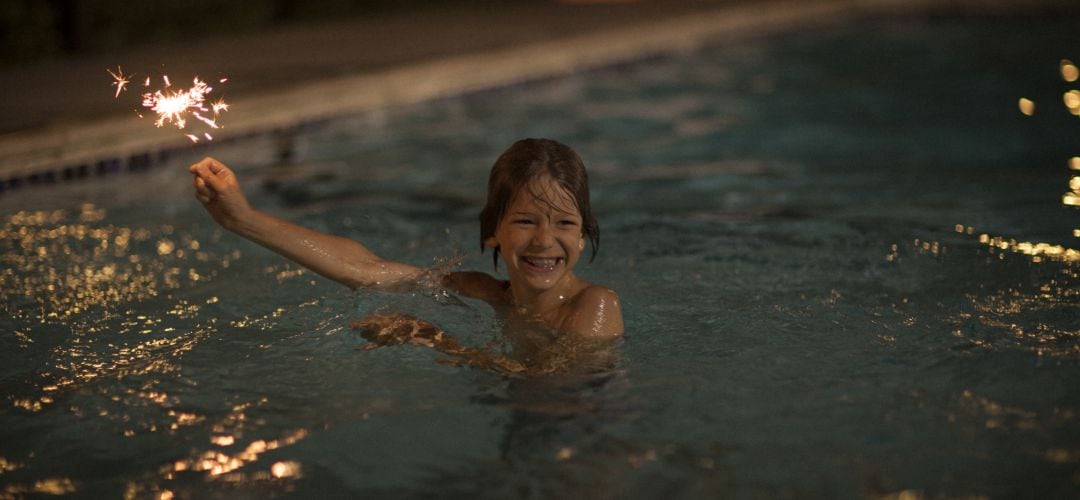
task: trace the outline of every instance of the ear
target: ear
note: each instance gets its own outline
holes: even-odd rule
[[[579,245],[579,251],[583,251],[585,247],[586,241],[585,243],[585,238],[583,235],[579,240],[578,247]]]
[[[495,236],[490,236],[484,240],[484,245],[489,248],[493,248],[494,249],[499,247],[498,242]]]

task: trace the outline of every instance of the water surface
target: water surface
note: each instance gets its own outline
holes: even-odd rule
[[[1078,154],[1077,123],[1062,105],[1059,59],[1080,56],[1073,17],[964,17],[859,19],[546,81],[300,127],[282,134],[212,147],[146,173],[5,193],[0,200],[0,296],[0,387],[7,403],[0,408],[0,483],[4,494],[68,492],[81,496],[267,497],[288,495],[532,498],[775,497],[1068,497],[1080,492],[1078,261],[1073,257],[1077,211],[1060,203],[1070,176],[1066,160]],[[359,239],[381,255],[432,267],[460,253],[467,269],[491,270],[489,254],[479,255],[477,219],[488,169],[498,153],[519,137],[549,136],[575,146],[589,165],[602,238],[598,261],[579,265],[580,274],[620,292],[628,330],[611,371],[590,377],[515,377],[438,363],[444,356],[420,345],[370,349],[349,323],[380,307],[416,314],[475,347],[499,342],[499,325],[482,303],[346,290],[216,228],[192,197],[185,164],[208,152],[237,168],[254,204],[297,223]],[[1060,245],[1060,255],[1024,253],[1024,243]],[[1031,118],[1016,109],[1020,96],[1037,102]]]

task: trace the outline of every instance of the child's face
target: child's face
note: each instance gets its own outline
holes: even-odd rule
[[[485,242],[491,248],[497,247],[506,265],[509,279],[514,287],[524,286],[537,293],[553,289],[567,278],[576,264],[585,245],[585,240],[582,231],[582,217],[569,193],[547,176],[533,181],[529,188],[514,196],[499,223],[494,235]]]

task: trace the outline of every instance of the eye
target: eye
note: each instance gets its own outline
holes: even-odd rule
[[[558,225],[561,227],[575,227],[579,224],[576,220],[565,219],[563,220],[558,221]]]
[[[520,218],[522,219],[516,219],[512,221],[514,224],[525,225],[530,225],[534,222],[530,219]]]

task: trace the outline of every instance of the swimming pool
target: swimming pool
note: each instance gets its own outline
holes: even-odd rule
[[[615,370],[597,376],[518,378],[438,364],[443,356],[418,345],[361,350],[365,342],[348,324],[371,310],[389,306],[433,321],[473,346],[498,337],[493,317],[481,304],[350,292],[216,228],[191,196],[185,158],[139,174],[3,193],[0,380],[7,403],[0,410],[0,481],[3,494],[66,492],[84,496],[266,497],[293,494],[309,496],[650,498],[657,497],[1067,497],[1080,490],[1080,325],[1077,259],[1025,250],[1024,242],[1076,247],[1077,212],[1059,201],[1068,187],[1067,159],[1078,154],[1075,119],[1062,109],[1059,59],[1080,56],[1074,17],[875,17],[705,48],[695,53],[326,122],[202,150],[236,166],[254,203],[291,221],[363,240],[377,253],[420,264],[466,253],[465,268],[490,269],[489,256],[476,253],[477,219],[488,169],[499,152],[520,136],[552,136],[577,148],[590,168],[601,237],[600,255],[580,273],[621,293],[628,327]],[[1020,96],[1037,102],[1037,114],[1026,118],[1015,107]]]

